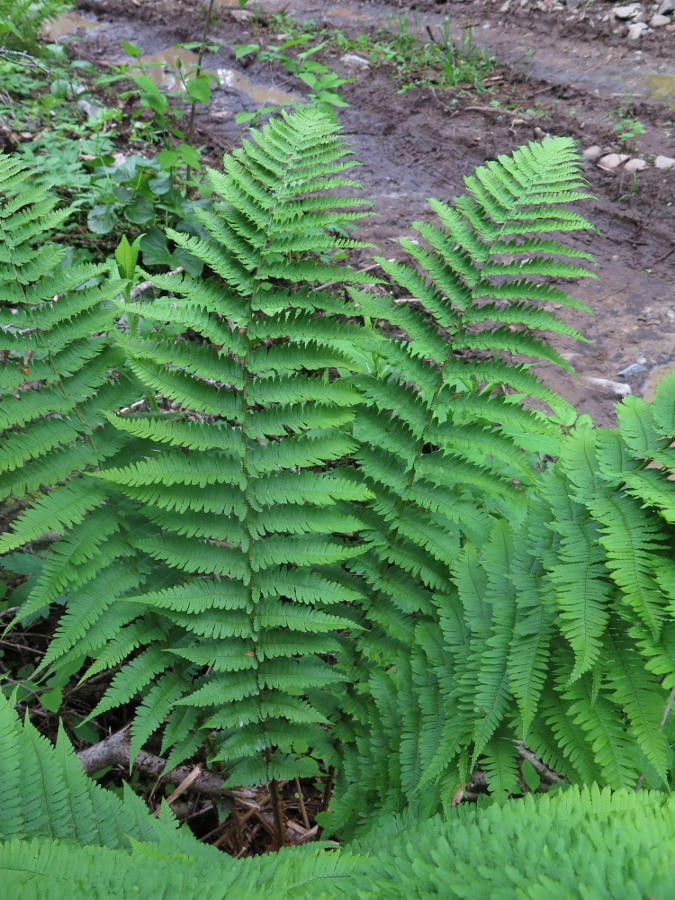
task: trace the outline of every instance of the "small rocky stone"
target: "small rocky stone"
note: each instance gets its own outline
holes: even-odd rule
[[[613,170],[619,167],[621,164],[627,157],[623,155],[613,153],[600,158],[597,165],[604,170],[609,171]]]
[[[366,69],[370,68],[370,63],[366,59],[355,54],[346,54],[339,58],[344,65]]]
[[[77,107],[84,112],[91,119],[96,119],[102,108],[84,99],[77,100]]]
[[[661,316],[655,312],[649,311],[645,313],[638,316],[637,321],[648,326],[653,325],[653,326],[660,325],[662,320]]]
[[[633,173],[639,171],[641,171],[647,167],[647,164],[645,160],[637,158],[628,160],[625,165],[625,171],[629,173]]]
[[[662,155],[660,155],[655,158],[654,163],[655,167],[659,169],[669,169],[675,165],[675,159]]]
[[[620,377],[629,378],[634,376],[648,371],[646,367],[639,363],[635,363],[630,365],[622,371],[618,373]]]
[[[627,36],[629,40],[636,40],[643,36],[649,29],[646,23],[642,22],[636,22],[638,23],[631,24],[628,28],[628,34]]]
[[[602,378],[586,376],[585,380],[590,385],[606,392],[609,392],[622,397],[629,395],[632,393],[631,389],[629,385],[616,382]]]
[[[666,15],[675,12],[675,0],[663,0],[657,12],[661,15]]]
[[[580,5],[581,0],[566,0],[566,5],[568,10],[572,11],[577,9]]]
[[[617,19],[624,20],[632,19],[637,15],[640,8],[639,4],[633,4],[626,6],[618,7],[614,9],[614,14]]]
[[[596,161],[602,152],[601,148],[597,145],[593,145],[583,151],[583,156],[588,160],[592,162]]]
[[[544,140],[550,138],[551,134],[542,130],[539,126],[535,126],[533,130],[533,134],[537,140]]]
[[[669,25],[671,21],[669,17],[661,14],[654,14],[650,20],[649,25],[652,28],[657,28]]]

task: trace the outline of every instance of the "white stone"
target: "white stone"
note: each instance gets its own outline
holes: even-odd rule
[[[101,107],[94,104],[84,99],[77,100],[77,107],[84,112],[91,119],[96,119],[101,111]]]
[[[632,393],[630,386],[627,384],[619,383],[603,378],[585,376],[587,377],[585,379],[589,385],[596,387],[601,390],[612,393],[619,396],[626,396]]]
[[[659,14],[654,14],[650,20],[649,25],[652,28],[657,28],[665,26],[670,24],[671,19],[667,16]]]
[[[645,160],[637,158],[628,160],[626,163],[624,168],[626,172],[631,173],[643,170],[648,166]]]
[[[366,69],[370,68],[370,64],[369,61],[355,54],[346,54],[339,58],[344,65]]]
[[[675,166],[675,159],[662,155],[660,155],[655,158],[654,163],[655,167],[659,169],[668,169]]]
[[[602,151],[600,146],[594,145],[583,151],[583,156],[588,160],[592,162],[596,161],[600,156]]]
[[[643,22],[636,22],[638,23],[631,24],[628,29],[628,34],[627,36],[629,40],[636,40],[643,36],[648,30],[647,24]]]
[[[639,4],[635,3],[627,6],[616,7],[614,10],[614,14],[617,19],[626,20],[634,18],[638,13],[640,9]]]
[[[612,153],[601,158],[598,162],[598,166],[603,169],[609,171],[613,170],[619,167],[623,161],[621,154]]]
[[[663,0],[658,10],[658,14],[664,15],[675,12],[675,0]]]

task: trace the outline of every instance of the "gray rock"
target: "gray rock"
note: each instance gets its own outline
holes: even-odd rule
[[[675,12],[675,0],[663,0],[658,10],[659,15],[664,15],[669,14]]]
[[[598,165],[602,170],[610,171],[619,167],[623,161],[627,159],[626,155],[613,153],[605,156],[598,160]]]
[[[632,392],[629,385],[616,382],[602,378],[586,376],[585,380],[590,385],[597,388],[602,391],[611,393],[623,397],[631,394]]]
[[[583,151],[583,156],[588,160],[592,162],[596,161],[602,153],[601,147],[594,145]]]
[[[669,25],[671,20],[668,16],[660,14],[654,14],[650,20],[649,25],[652,28],[657,28]]]
[[[566,5],[568,10],[572,11],[577,9],[580,5],[581,0],[566,0]]]
[[[659,169],[669,169],[675,166],[675,159],[662,155],[660,155],[655,158],[654,163],[655,167]]]
[[[647,368],[639,363],[635,363],[618,373],[620,377],[629,378],[634,376],[648,371]]]
[[[626,6],[616,7],[614,10],[614,15],[617,19],[624,20],[628,20],[634,18],[638,13],[640,9],[640,5],[636,3]]]
[[[636,22],[638,23],[631,24],[628,29],[628,34],[627,36],[629,40],[636,40],[643,36],[649,29],[646,23],[642,22]]]
[[[346,65],[352,67],[366,69],[370,68],[370,64],[369,61],[355,54],[346,54],[339,58],[341,62]]]
[[[84,112],[91,119],[95,119],[101,111],[101,107],[83,99],[77,100],[77,107]]]
[[[637,158],[628,160],[626,163],[624,168],[626,172],[631,173],[641,171],[647,167],[647,164],[645,160]]]

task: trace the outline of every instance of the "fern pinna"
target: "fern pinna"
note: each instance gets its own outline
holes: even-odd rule
[[[480,651],[485,663],[476,667],[474,656],[442,701],[451,710],[444,724],[435,715],[426,727],[411,707],[392,718],[390,695],[403,675],[432,682],[436,692],[462,662],[438,643],[438,610],[460,602],[454,581],[464,542],[478,543],[504,520],[521,520],[542,456],[558,452],[561,424],[574,422],[575,412],[531,371],[532,359],[570,368],[541,333],[581,336],[545,308],[550,302],[585,309],[565,293],[544,281],[548,277],[595,277],[573,261],[591,259],[588,254],[553,241],[549,233],[590,229],[589,223],[565,205],[586,196],[573,141],[561,138],[530,145],[477,170],[466,182],[468,192],[449,206],[430,200],[440,224],[414,224],[422,241],[402,240],[415,266],[377,260],[405,296],[393,311],[383,303],[379,314],[407,336],[401,343],[391,342],[379,371],[358,378],[366,401],[355,422],[355,435],[362,441],[356,459],[374,498],[363,517],[370,550],[349,565],[370,584],[365,613],[373,626],[357,639],[368,657],[386,664],[365,673],[374,705],[367,715],[363,704],[347,703],[361,720],[361,744],[384,742],[401,757],[401,769],[395,778],[390,764],[369,780],[359,778],[369,754],[347,753],[344,772],[346,796],[343,813],[334,812],[338,822],[355,799],[346,786],[351,779],[361,793],[380,784],[386,796],[409,795],[422,783],[444,784],[451,795],[495,734],[510,692],[503,668],[512,629],[518,627],[516,607],[501,583],[477,586],[475,602],[483,623]],[[553,414],[546,415],[533,408],[532,400],[548,404]],[[351,291],[372,308],[376,300],[362,292]],[[363,795],[355,806],[370,806]]]
[[[122,404],[130,391],[129,379],[122,374],[123,353],[108,339],[115,313],[114,299],[124,286],[102,265],[73,265],[65,246],[48,241],[49,233],[64,222],[70,210],[57,208],[57,198],[30,184],[29,174],[10,157],[0,156],[0,289],[1,353],[0,380],[0,496],[10,517],[14,515],[13,528],[0,539],[0,552],[7,553],[50,536],[51,541],[69,531],[69,540],[60,543],[49,560],[15,554],[3,557],[3,567],[36,576],[14,593],[13,604],[22,606],[22,617],[41,610],[70,589],[86,582],[111,556],[112,544],[101,554],[100,546],[117,530],[114,518],[104,506],[106,491],[78,475],[94,469],[121,449],[126,439],[107,423],[105,412]]]
[[[360,396],[348,373],[361,370],[380,341],[354,318],[355,304],[322,286],[365,283],[367,277],[325,261],[334,250],[363,246],[334,233],[338,227],[367,214],[364,201],[329,195],[328,190],[358,186],[342,174],[353,165],[333,125],[313,112],[273,121],[224,161],[225,174],[209,173],[217,199],[214,212],[198,212],[208,240],[171,232],[172,239],[207,265],[211,277],[168,276],[152,279],[167,295],[138,309],[146,326],[118,335],[130,368],[155,400],[157,411],[109,417],[119,432],[145,442],[138,457],[125,466],[105,467],[93,481],[120,491],[138,508],[136,524],[128,539],[162,588],[129,595],[125,605],[143,618],[128,625],[127,635],[108,630],[109,642],[97,651],[98,663],[118,664],[142,643],[146,649],[122,667],[93,715],[143,693],[131,732],[134,753],[168,716],[163,748],[174,747],[169,766],[191,754],[209,732],[212,758],[227,765],[229,784],[252,784],[318,774],[317,758],[332,763],[325,716],[306,698],[344,677],[330,662],[341,651],[340,632],[357,626],[360,585],[340,567],[364,549],[354,536],[360,525],[351,508],[370,494],[340,461],[352,457],[356,444],[348,429]],[[89,626],[100,634],[108,626],[100,619]]]

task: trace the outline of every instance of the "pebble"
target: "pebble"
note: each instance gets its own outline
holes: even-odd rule
[[[566,5],[568,10],[572,11],[577,9],[580,5],[581,0],[566,0]]]
[[[622,397],[629,395],[632,393],[631,389],[629,385],[616,382],[602,378],[586,376],[585,380],[590,385]]]
[[[606,171],[610,171],[619,167],[628,157],[627,155],[613,153],[601,158],[598,162],[598,166]]]
[[[631,24],[628,28],[628,34],[627,36],[629,40],[636,40],[643,36],[649,29],[645,22],[636,22],[638,23]]]
[[[602,153],[601,147],[594,145],[583,151],[583,156],[591,162],[595,162]]]
[[[629,378],[634,376],[648,371],[646,367],[639,363],[635,363],[630,365],[622,371],[618,373],[620,377]]]
[[[628,160],[625,165],[625,172],[632,173],[643,170],[648,166],[645,160],[637,158]]]
[[[371,67],[369,61],[355,54],[346,54],[339,58],[344,65],[367,69]]]
[[[77,101],[77,107],[85,113],[91,119],[95,119],[101,111],[101,107],[94,104],[86,100],[81,99]]]
[[[658,10],[659,15],[665,15],[670,13],[675,12],[675,0],[664,0]]]
[[[667,16],[658,13],[653,15],[648,25],[652,28],[657,28],[665,26],[670,24],[671,19]]]
[[[654,163],[655,167],[659,169],[668,169],[675,166],[675,159],[662,155],[660,155],[655,158]]]
[[[618,7],[614,9],[614,14],[617,19],[624,20],[630,19],[636,16],[640,8],[639,4],[633,4],[626,6]]]

